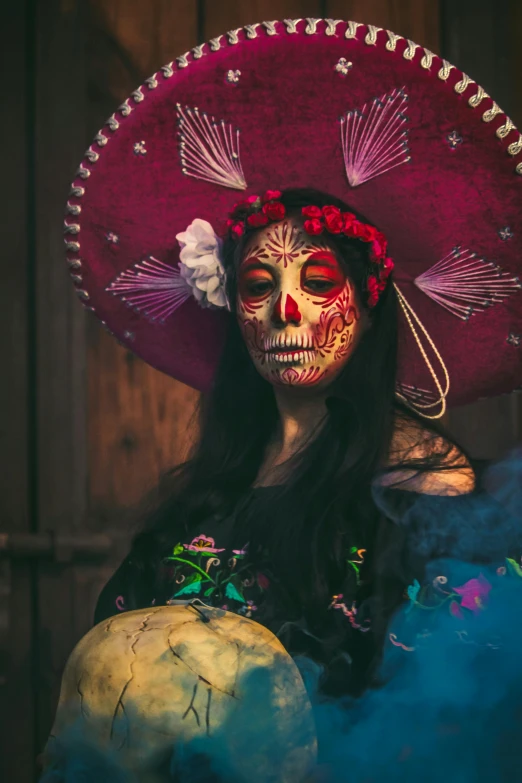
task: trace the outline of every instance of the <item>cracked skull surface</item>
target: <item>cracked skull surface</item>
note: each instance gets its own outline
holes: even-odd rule
[[[90,631],[73,650],[65,669],[55,721],[46,747],[44,780],[65,781],[72,767],[95,771],[97,780],[153,782],[192,779],[188,773],[195,762],[208,765],[208,774],[227,781],[294,783],[305,780],[315,763],[317,746],[312,709],[299,670],[280,642],[269,630],[246,617],[203,605],[197,608],[188,604],[136,610],[105,620]]]

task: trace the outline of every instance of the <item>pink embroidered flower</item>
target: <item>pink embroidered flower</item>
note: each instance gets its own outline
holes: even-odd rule
[[[245,545],[245,548],[238,550],[232,550],[232,553],[237,556],[244,556],[247,554],[247,550]]]
[[[339,599],[343,599],[343,594],[342,594],[332,596],[332,602],[328,608],[341,609],[343,613],[348,619],[353,628],[364,633],[370,630],[370,622],[367,618],[363,623],[358,623],[356,618],[357,614],[357,608],[354,600],[350,609],[346,605],[346,604]]]
[[[491,585],[481,573],[478,578],[471,579],[463,585],[454,589],[462,598],[460,603],[461,607],[469,609],[476,614],[482,610],[488,598],[489,593],[491,589]]]
[[[449,610],[451,614],[455,617],[459,619],[463,619],[464,615],[457,601],[452,601],[449,607]]]
[[[259,572],[257,574],[257,581],[258,585],[261,589],[266,590],[268,589],[270,585],[270,581],[268,579],[263,573]]]
[[[224,548],[215,548],[215,541],[212,537],[208,537],[202,534],[193,539],[190,545],[183,545],[186,550],[198,552],[205,551],[205,552],[216,553],[224,551]]]

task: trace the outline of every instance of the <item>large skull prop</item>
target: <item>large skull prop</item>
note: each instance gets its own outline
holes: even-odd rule
[[[72,653],[65,669],[55,722],[46,749],[46,780],[59,781],[70,779],[62,771],[74,763],[75,747],[82,746],[87,768],[91,762],[113,771],[107,780],[140,781],[191,780],[182,770],[190,768],[191,758],[206,759],[210,769],[228,781],[295,783],[306,780],[316,760],[316,739],[312,710],[299,670],[275,636],[266,628],[248,618],[193,602],[176,605],[132,611],[100,623],[81,640]]]

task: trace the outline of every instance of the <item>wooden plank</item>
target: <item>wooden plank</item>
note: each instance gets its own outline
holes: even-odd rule
[[[204,1],[204,40],[208,40],[218,35],[247,24],[290,18],[323,17],[324,4],[317,0],[252,0],[248,3],[241,0],[221,0],[217,2],[213,0]]]
[[[31,271],[29,257],[31,248],[30,215],[32,211],[32,197],[29,176],[31,162],[28,156],[31,142],[31,22],[28,3],[9,3],[3,10],[0,56],[3,91],[3,109],[0,127],[0,145],[4,153],[2,163],[4,182],[1,210],[4,227],[0,265],[0,352],[2,364],[2,382],[0,386],[0,529],[5,532],[28,531],[31,525],[31,485],[29,425],[29,389],[33,382],[29,370],[29,308],[28,287]],[[12,565],[0,559],[0,727],[0,780],[28,783],[33,780],[35,752],[34,733],[34,700],[31,650],[33,634],[32,574],[29,566],[24,564]]]
[[[163,472],[181,461],[189,446],[191,435],[188,424],[198,398],[196,391],[154,370],[121,346],[101,328],[95,318],[89,318],[88,330],[88,432],[89,492],[91,513],[100,525],[110,521],[116,528],[125,525],[120,512],[138,501],[157,482]],[[145,3],[140,0],[90,0],[88,73],[89,77],[89,135],[93,135],[119,103],[139,84],[163,65],[197,44],[198,26],[198,4],[193,0],[155,0]]]
[[[192,439],[189,424],[198,396],[194,390],[152,369],[130,352],[118,345],[112,336],[96,327],[90,330],[89,357],[89,452],[90,478],[89,485],[91,514],[100,521],[109,520],[121,510],[138,502],[147,491],[156,485],[163,472],[181,461]]]
[[[49,0],[36,6],[35,97],[34,121],[35,133],[35,198],[38,205],[35,229],[35,274],[34,303],[36,322],[36,400],[37,514],[39,529],[68,532],[87,529],[86,505],[85,358],[85,315],[73,291],[64,258],[63,217],[71,180],[87,145],[84,126],[84,96],[85,90],[83,4],[74,0]],[[73,567],[42,563],[38,566],[38,611],[39,633],[36,648],[35,680],[38,684],[37,719],[37,744],[41,748],[46,741],[53,717],[64,663],[77,639],[71,617],[86,629],[90,622],[86,608],[75,601]]]
[[[506,112],[521,120],[520,103],[520,77],[522,66],[517,37],[522,33],[522,15],[519,2],[508,0],[495,3],[490,0],[462,0],[458,3],[448,0],[441,0],[443,56],[466,72],[489,92]],[[522,441],[522,394],[513,394],[479,401],[474,404],[450,411],[447,420],[450,428],[472,452],[475,456],[483,458],[497,458],[503,455],[516,443]]]
[[[328,17],[355,21],[376,26],[387,29],[412,40],[438,54],[440,48],[439,33],[439,0],[326,0],[326,9]]]

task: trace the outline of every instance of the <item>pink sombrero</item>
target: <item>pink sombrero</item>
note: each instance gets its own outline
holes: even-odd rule
[[[483,89],[452,65],[410,41],[376,27],[335,20],[303,19],[249,25],[200,45],[158,71],[115,112],[95,138],[79,168],[70,193],[65,224],[68,265],[80,298],[119,340],[154,367],[198,389],[208,389],[220,354],[229,313],[219,308],[201,308],[194,298],[175,304],[180,247],[175,237],[198,217],[219,230],[237,200],[270,189],[316,187],[347,202],[368,217],[387,237],[395,267],[393,278],[401,307],[398,394],[426,417],[439,417],[448,406],[511,391],[522,384],[522,319],[521,262],[522,136]]]

